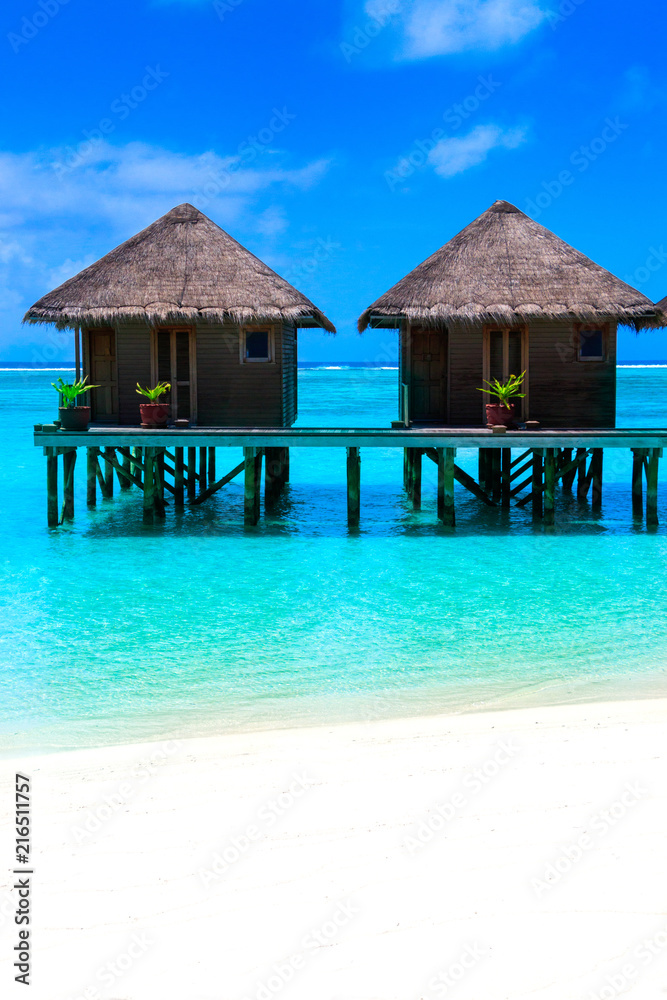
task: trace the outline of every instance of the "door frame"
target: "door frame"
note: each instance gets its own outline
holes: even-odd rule
[[[93,383],[92,367],[91,335],[101,332],[113,334],[114,352],[116,371],[116,378],[112,393],[113,405],[115,412],[115,418],[118,423],[120,419],[119,402],[117,337],[116,328],[109,326],[84,327],[83,334],[83,344],[82,375],[87,377]],[[87,402],[91,407],[91,420],[100,422],[94,412],[93,392],[89,390],[85,395]],[[108,423],[113,424],[114,415]]]
[[[185,324],[162,324],[157,327],[151,327],[150,357],[151,361],[151,380],[153,385],[157,385],[158,377],[158,331],[166,331],[170,332],[170,368],[172,373],[176,367],[176,342],[175,333],[180,332],[189,332],[189,355],[190,423],[194,425],[197,421],[197,398],[198,394],[197,373],[196,327]],[[170,375],[172,416],[178,417],[178,384],[173,382]]]
[[[525,397],[518,401],[522,404],[520,414],[522,420],[529,419],[529,390],[530,380],[529,357],[529,333],[527,324],[512,324],[508,326],[497,324],[485,324],[483,331],[483,369],[482,376],[484,383],[490,380],[490,336],[492,332],[501,332],[503,336],[503,381],[509,377],[509,357],[508,344],[510,331],[516,331],[520,333],[521,339],[521,370],[526,372],[523,386],[525,393]],[[491,403],[492,399],[487,392],[482,392],[482,415],[484,424],[486,424],[486,404]]]
[[[406,318],[402,332],[406,347],[403,367],[399,367],[399,403],[402,395],[400,385],[405,383],[408,387],[408,414],[410,425],[413,419],[412,407],[414,389],[413,382],[413,345],[412,328],[434,333],[445,339],[444,352],[445,376],[441,379],[443,399],[442,414],[442,421],[445,425],[449,425],[450,412],[450,339],[448,326],[443,323],[429,325],[422,322],[411,323]],[[400,419],[404,419],[401,402],[399,411],[401,415]]]

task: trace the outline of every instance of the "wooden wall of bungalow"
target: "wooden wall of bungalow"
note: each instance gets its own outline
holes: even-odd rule
[[[543,319],[531,321],[522,327],[503,330],[491,324],[473,327],[454,320],[445,325],[427,327],[404,321],[401,330],[399,382],[408,385],[409,413],[411,421],[454,426],[477,426],[486,423],[484,405],[494,399],[478,391],[484,379],[501,378],[526,371],[525,385],[526,399],[517,401],[523,419],[539,420],[545,427],[564,428],[614,427],[616,402],[616,323],[591,324]],[[400,391],[399,420],[404,418]]]
[[[240,325],[227,322],[163,327],[152,329],[140,324],[125,323],[114,328],[90,328],[83,331],[83,370],[92,383],[102,386],[91,392],[93,422],[136,426],[140,423],[139,406],[144,399],[137,394],[135,385],[152,386],[158,381],[170,382],[172,389],[167,398],[171,404],[173,417],[183,417],[200,426],[290,427],[297,418],[297,333],[294,325],[274,323]],[[261,352],[264,341],[268,347],[268,358],[246,358],[248,337]]]

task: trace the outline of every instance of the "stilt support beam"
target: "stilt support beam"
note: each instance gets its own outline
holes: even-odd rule
[[[532,491],[531,495],[532,501],[532,516],[534,521],[541,520],[543,515],[543,454],[541,449],[533,449],[533,458]]]
[[[98,467],[97,449],[93,448],[87,448],[87,504],[90,508],[96,506],[97,471]]]
[[[184,503],[184,450],[181,446],[174,449],[174,494],[175,506],[183,507]]]
[[[662,449],[650,449],[648,459],[646,465],[646,479],[647,483],[646,496],[646,523],[647,527],[654,527],[658,525],[658,512],[657,508],[658,494],[658,478],[659,460],[662,455]]]
[[[250,527],[258,524],[260,513],[260,494],[261,478],[262,450],[255,448],[244,448],[245,483],[244,496],[244,524]]]
[[[349,527],[358,527],[360,520],[360,452],[359,448],[353,447],[347,447],[347,514]]]
[[[47,461],[47,522],[49,527],[55,527],[59,524],[58,501],[58,460],[57,449],[50,447],[46,449]]]
[[[277,499],[285,484],[287,471],[286,466],[286,456],[289,449],[281,448],[265,448],[265,503],[272,503]]]
[[[544,507],[543,511],[544,523],[547,525],[554,525],[554,519],[555,488],[556,480],[556,450],[549,448],[544,450],[544,482],[543,497]]]
[[[436,448],[438,459],[438,484],[437,505],[438,517],[445,526],[451,527],[455,526],[454,485],[454,474],[456,449],[452,448]]]

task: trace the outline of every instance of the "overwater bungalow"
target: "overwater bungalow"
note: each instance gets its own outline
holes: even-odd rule
[[[36,303],[25,316],[28,322],[50,322],[75,329],[77,366],[101,387],[92,390],[93,424],[74,429],[66,406],[58,422],[34,426],[34,444],[45,449],[48,525],[53,528],[74,518],[74,473],[79,451],[86,454],[86,503],[90,507],[113,496],[115,475],[121,490],[141,489],[145,524],[165,517],[167,505],[198,507],[243,473],[243,519],[247,527],[258,525],[263,466],[266,509],[270,509],[289,480],[290,449],[336,448],[345,457],[348,525],[355,529],[361,521],[361,449],[392,448],[403,450],[403,484],[414,509],[421,507],[423,459],[437,464],[437,517],[447,529],[455,526],[455,482],[484,507],[532,506],[533,519],[553,526],[557,488],[568,494],[577,478],[576,499],[601,511],[604,449],[626,449],[632,453],[632,517],[653,530],[658,522],[658,471],[667,435],[662,429],[615,429],[616,335],[618,323],[636,328],[667,326],[661,308],[509,204],[501,200],[368,308],[358,325],[400,329],[401,422],[390,428],[291,428],[296,416],[296,334],[301,325],[333,330],[332,324],[310,301],[193,207],[183,204]],[[525,396],[508,423],[486,427],[482,381],[525,373]],[[140,426],[136,383],[155,384],[159,380],[170,382],[173,427]],[[478,479],[456,463],[457,451],[478,450]],[[233,449],[243,449],[243,459],[219,478],[216,451],[228,458]]]
[[[297,328],[317,327],[336,332],[327,317],[306,297],[192,205],[183,203],[39,300],[27,311],[24,322],[47,323],[74,330],[77,365],[97,388],[89,392],[94,424],[138,425],[140,421],[137,386],[168,382],[171,419],[188,419],[193,426],[291,427],[297,416]]]
[[[517,400],[519,420],[533,419],[551,428],[606,428],[615,427],[617,325],[624,324],[639,329],[665,323],[658,309],[648,298],[601,267],[505,200],[497,202],[370,305],[360,317],[359,328],[398,328],[400,339],[400,420],[409,425],[460,426],[471,427],[486,424],[485,405],[492,399],[478,390],[485,381],[525,372],[523,400]]]

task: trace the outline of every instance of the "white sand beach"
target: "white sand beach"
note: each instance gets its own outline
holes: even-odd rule
[[[32,775],[34,841],[33,912],[33,985],[27,995],[6,960],[17,935],[12,916],[17,897],[4,887],[0,896],[2,997],[29,995],[34,1000],[272,1000],[415,1000],[454,996],[463,1000],[569,1000],[626,995],[654,1000],[667,990],[667,896],[664,877],[667,828],[667,700],[644,700],[407,719],[224,736],[55,754],[2,762],[2,800],[5,817],[12,802],[15,769]],[[3,869],[13,866],[13,829],[5,822],[2,840]]]

